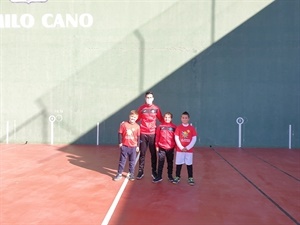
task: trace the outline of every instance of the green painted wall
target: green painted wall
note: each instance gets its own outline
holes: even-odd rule
[[[69,1],[59,2],[50,0],[44,3],[23,3],[1,2],[0,32],[1,50],[0,73],[1,88],[0,119],[1,125],[0,142],[5,143],[37,143],[116,144],[118,124],[127,118],[129,110],[136,108],[143,103],[144,92],[150,89],[155,92],[155,102],[161,107],[163,112],[170,111],[174,114],[174,122],[179,123],[180,114],[187,109],[191,115],[191,121],[199,133],[198,145],[238,146],[238,126],[235,119],[242,116],[246,122],[242,125],[242,147],[289,147],[289,125],[292,126],[292,148],[300,148],[300,96],[299,1],[148,1],[119,2],[103,1]],[[56,122],[49,122],[49,116],[55,116]]]

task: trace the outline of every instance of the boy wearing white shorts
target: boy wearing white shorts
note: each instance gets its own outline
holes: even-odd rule
[[[181,120],[182,124],[177,127],[175,132],[176,152],[176,158],[175,162],[176,166],[176,176],[173,182],[175,184],[179,183],[182,166],[184,164],[188,165],[187,166],[188,178],[188,182],[190,185],[194,185],[193,172],[193,148],[197,140],[197,133],[194,127],[191,125],[189,123],[190,116],[188,112],[183,112],[181,116]]]

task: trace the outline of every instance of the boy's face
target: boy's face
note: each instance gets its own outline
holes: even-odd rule
[[[130,115],[129,116],[129,121],[131,124],[135,123],[138,117],[138,115],[132,114]]]
[[[145,96],[145,101],[148,105],[152,105],[154,98],[152,94],[149,94]]]
[[[172,120],[171,115],[166,114],[164,117],[164,121],[167,123],[170,123]]]
[[[188,115],[181,115],[181,122],[184,124],[188,124],[189,123],[189,119]]]

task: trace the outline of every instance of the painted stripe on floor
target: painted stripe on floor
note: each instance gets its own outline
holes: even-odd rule
[[[115,198],[106,215],[104,219],[101,224],[102,225],[107,225],[109,222],[112,216],[119,201],[124,191],[129,180],[129,174],[128,172],[127,176],[123,182],[123,183],[118,192]],[[136,166],[137,161],[138,161],[140,154],[139,152],[136,158],[134,166]]]

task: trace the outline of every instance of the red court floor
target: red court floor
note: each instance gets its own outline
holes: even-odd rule
[[[160,183],[154,184],[151,179],[150,172],[150,155],[147,151],[145,176],[142,180],[128,181],[125,177],[120,181],[116,182],[112,180],[117,168],[119,156],[119,149],[114,146],[61,146],[39,145],[8,145],[2,144],[0,151],[1,184],[0,189],[0,225],[98,225],[102,224],[119,225],[170,225],[277,225],[300,224],[300,149],[271,149],[207,148],[197,148],[194,154],[194,170],[195,186],[189,186],[187,182],[187,171],[185,165],[182,169],[182,176],[179,184],[169,183],[166,178],[166,164],[164,170],[164,180]],[[123,187],[123,191],[113,211],[110,208]]]

